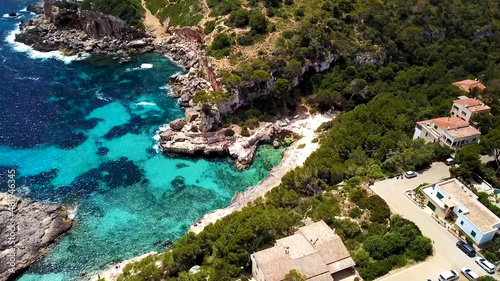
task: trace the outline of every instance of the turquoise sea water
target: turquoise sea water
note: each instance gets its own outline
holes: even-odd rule
[[[161,251],[170,241],[174,241],[186,233],[190,225],[208,211],[228,205],[235,193],[260,182],[271,168],[279,163],[283,149],[275,149],[269,146],[261,147],[251,168],[242,172],[237,171],[231,159],[198,159],[162,154],[157,151],[155,136],[159,126],[184,115],[175,99],[171,98],[165,83],[167,78],[181,69],[165,58],[152,54],[137,57],[134,61],[123,65],[103,57],[69,63],[46,57],[57,56],[37,53],[7,40],[21,19],[30,17],[28,13],[20,12],[21,16],[14,19],[3,17],[0,21],[0,85],[0,109],[3,113],[0,117],[0,176],[4,176],[7,169],[17,169],[17,193],[22,196],[44,201],[68,204],[77,207],[76,215],[77,225],[73,232],[62,239],[45,257],[30,268],[19,280],[78,280],[83,269],[89,274],[109,264],[154,250]],[[20,10],[34,1],[6,0],[0,6],[0,15]],[[153,63],[153,69],[141,69],[141,63]],[[0,192],[7,187],[0,184]]]

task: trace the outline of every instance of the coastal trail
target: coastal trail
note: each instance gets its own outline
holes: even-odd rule
[[[237,193],[229,206],[223,209],[215,210],[205,215],[190,227],[190,231],[199,234],[209,223],[214,223],[218,220],[236,211],[240,210],[248,204],[258,198],[263,196],[269,191],[280,184],[283,176],[289,171],[299,166],[302,166],[306,160],[315,150],[319,148],[319,142],[312,142],[317,137],[316,130],[320,125],[333,119],[333,117],[328,115],[309,115],[305,118],[301,119],[295,119],[291,121],[287,128],[303,137],[291,145],[285,152],[282,160],[279,165],[270,170],[266,179],[256,186],[251,187],[242,193]]]
[[[145,0],[142,0],[141,3],[146,12],[145,13],[145,17],[143,21],[144,24],[147,31],[154,37],[159,38],[166,37],[167,35],[167,31],[168,27],[162,24],[161,23],[159,19],[151,13],[149,9],[147,8]]]

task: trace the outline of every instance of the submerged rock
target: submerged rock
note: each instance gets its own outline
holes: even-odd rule
[[[0,263],[0,280],[6,280],[18,275],[25,269],[45,254],[57,239],[70,230],[75,222],[69,218],[67,207],[54,204],[45,204],[13,196],[12,197],[5,193],[0,193],[0,235],[0,260],[5,262]],[[10,239],[14,239],[16,248],[14,257],[11,250]],[[10,265],[5,261],[14,259],[14,272],[13,274]],[[13,209],[13,216],[11,216],[11,209]],[[11,227],[14,222],[15,228]]]
[[[174,180],[171,181],[171,184],[176,191],[180,191],[184,189],[185,189],[186,185],[185,182],[185,178],[181,176],[176,176]]]

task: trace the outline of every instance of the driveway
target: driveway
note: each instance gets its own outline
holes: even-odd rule
[[[435,183],[442,179],[450,176],[449,171],[449,167],[442,163],[434,163],[431,168],[419,174],[416,178],[403,180],[395,178],[377,182],[371,187],[373,191],[382,197],[389,205],[394,213],[398,214],[416,223],[424,235],[428,237],[433,241],[436,254],[432,259],[405,270],[392,274],[380,279],[386,281],[421,281],[430,278],[436,280],[440,273],[446,270],[453,269],[459,272],[462,267],[468,267],[480,275],[480,276],[488,274],[474,262],[474,259],[467,256],[456,247],[457,238],[435,222],[430,216],[417,206],[404,195],[404,191],[415,188],[422,183]],[[493,277],[500,280],[500,274],[496,273]],[[460,280],[466,280],[461,273]]]

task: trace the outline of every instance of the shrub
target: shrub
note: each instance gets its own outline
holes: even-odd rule
[[[301,144],[297,146],[297,149],[302,149],[307,145],[305,144]]]
[[[352,209],[349,212],[349,217],[354,218],[359,218],[361,216],[362,212],[358,207],[356,207]]]
[[[199,130],[198,126],[194,125],[191,127],[191,132],[199,132]]]
[[[238,35],[236,40],[238,44],[244,46],[248,46],[254,44],[254,40],[253,37],[248,35],[242,34],[243,35]]]
[[[299,10],[298,8],[295,12],[295,16],[297,17],[301,17],[305,16],[305,14],[304,10],[299,8]]]
[[[209,21],[205,24],[204,33],[204,34],[208,35],[209,34],[215,29],[215,21]]]
[[[471,245],[474,245],[475,241],[471,238],[468,236],[466,236],[466,242]]]
[[[220,33],[215,36],[213,41],[211,45],[207,50],[207,54],[213,56],[218,59],[220,59],[225,56],[227,56],[230,54],[231,48],[233,44],[233,39],[228,34],[224,33]]]
[[[243,27],[247,26],[249,23],[250,15],[249,11],[248,11],[244,9],[238,9],[238,10],[231,12],[230,16],[229,17],[229,25],[242,28]]]
[[[249,131],[247,127],[243,127],[241,131],[241,136],[245,137],[249,137],[250,135]]]
[[[293,5],[294,1],[292,0],[284,0],[284,4],[289,6],[292,5]]]
[[[226,129],[224,132],[224,135],[227,137],[231,137],[235,134],[234,130],[230,129]]]
[[[266,13],[267,17],[271,17],[270,18],[275,16],[275,9],[273,8],[268,8],[266,11]]]
[[[251,28],[251,30],[257,33],[258,34],[266,34],[267,32],[267,20],[265,16],[259,11],[253,11],[251,15],[250,14],[249,24]]]

